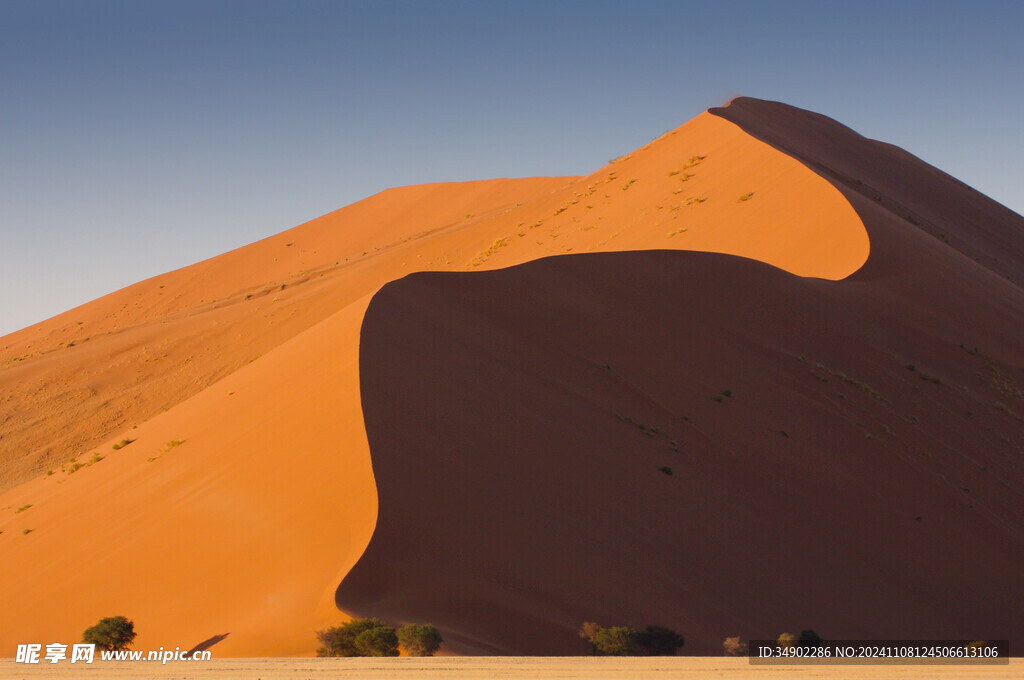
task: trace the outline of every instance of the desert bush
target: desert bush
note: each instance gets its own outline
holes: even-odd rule
[[[394,629],[386,626],[378,626],[364,631],[355,638],[355,645],[361,656],[378,657],[392,657],[399,656],[398,639]]]
[[[421,625],[411,624],[398,629],[397,636],[399,644],[407,651],[410,656],[432,656],[439,649],[443,639],[436,626],[425,624]]]
[[[593,643],[598,654],[608,656],[627,656],[636,654],[636,645],[637,631],[629,628],[621,627],[599,628],[595,634]]]
[[[644,630],[635,633],[634,640],[637,653],[650,656],[675,656],[678,649],[684,645],[685,641],[683,637],[671,629],[656,625],[647,625]]]
[[[581,626],[579,633],[579,636],[589,644],[591,648],[592,654],[596,654],[596,649],[595,638],[598,632],[602,629],[600,625],[594,622],[584,622]]]
[[[101,650],[120,651],[127,649],[132,643],[136,636],[133,622],[122,616],[102,618],[97,624],[85,630],[83,634],[82,641],[87,644],[91,643]]]
[[[818,647],[822,646],[823,642],[822,638],[813,630],[802,630],[796,644],[801,647]]]
[[[648,656],[675,655],[678,649],[684,645],[684,638],[671,629],[662,626],[648,625],[641,631],[623,626],[605,628],[594,622],[586,622],[580,627],[579,636],[591,645],[593,653],[606,656],[621,656],[644,655]]]
[[[367,656],[366,651],[373,648],[380,636],[372,636],[365,638],[362,647],[357,642],[358,638],[364,633],[380,628],[390,630],[393,636],[394,631],[378,619],[354,619],[341,625],[316,632],[317,638],[322,646],[316,650],[317,656],[326,657],[339,656],[344,657]]]
[[[786,649],[794,647],[797,639],[793,634],[789,633],[782,633],[777,639],[777,643],[779,647]]]
[[[747,643],[742,642],[740,636],[728,637],[723,641],[723,650],[726,656],[732,656],[736,657],[741,656],[746,656],[749,650]]]

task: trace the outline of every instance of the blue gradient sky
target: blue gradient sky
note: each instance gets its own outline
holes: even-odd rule
[[[410,2],[0,2],[0,334],[8,333],[141,279],[198,261],[290,227],[391,186],[446,180],[586,173],[737,94],[780,100],[829,115],[869,136],[897,144],[1024,214],[1024,47],[1024,2],[901,2]]]

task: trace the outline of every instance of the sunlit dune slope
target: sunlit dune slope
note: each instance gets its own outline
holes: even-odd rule
[[[731,253],[766,261],[800,275],[842,279],[865,261],[869,246],[862,226],[845,198],[807,168],[711,114],[703,115],[585,178],[544,178],[433,185],[389,190],[291,230],[193,266],[150,279],[0,340],[0,389],[4,434],[0,442],[0,489],[39,474],[182,401],[389,280],[416,270],[490,269],[561,253],[677,247]]]
[[[0,595],[7,616],[0,624],[0,648],[29,639],[72,641],[100,617],[124,613],[138,624],[137,648],[187,647],[224,636],[215,646],[217,655],[309,654],[314,650],[314,630],[343,617],[334,604],[335,588],[370,540],[377,516],[377,494],[359,398],[359,330],[369,298],[382,286],[417,270],[473,271],[508,267],[544,256],[592,251],[701,248],[761,259],[801,276],[842,279],[858,269],[869,255],[867,232],[846,198],[805,166],[716,116],[705,114],[588,177],[487,181],[389,190],[302,226],[208,261],[136,285],[0,340],[0,462],[7,491],[0,499]],[[136,441],[116,451],[112,446],[126,437]]]
[[[429,185],[391,189],[277,235],[186,268],[152,278],[0,339],[0,424],[0,489],[55,467],[121,431],[165,411],[373,290],[373,282],[358,272],[402,241],[417,242],[429,234],[464,225],[466,210],[484,214],[566,185],[565,177]]]

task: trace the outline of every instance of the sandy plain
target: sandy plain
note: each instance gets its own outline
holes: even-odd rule
[[[15,664],[9,659],[0,659],[0,677],[23,679],[105,678],[118,679],[214,679],[258,678],[262,680],[290,680],[302,678],[344,678],[351,680],[394,678],[489,680],[496,678],[563,679],[581,679],[628,678],[636,680],[719,678],[734,680],[769,680],[782,677],[815,680],[826,678],[849,680],[982,678],[988,680],[1024,677],[1024,661],[1014,658],[1011,663],[968,666],[951,664],[793,665],[751,666],[745,658],[707,657],[665,657],[643,658],[585,657],[438,657],[422,659],[405,657],[397,659],[349,658],[345,659],[245,658],[216,660],[189,665],[185,662],[163,666],[147,663],[96,662],[91,666],[27,666]]]

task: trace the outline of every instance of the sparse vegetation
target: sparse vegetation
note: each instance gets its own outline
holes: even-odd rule
[[[126,438],[115,444],[111,447],[115,450],[119,450],[127,446],[135,441],[134,439]]]
[[[26,510],[32,507],[32,504],[25,504],[14,511],[16,515],[17,514]]]
[[[438,651],[443,640],[442,636],[435,626],[427,624],[411,624],[398,629],[397,634],[398,642],[407,652],[411,656],[418,656],[422,657],[431,656]]]
[[[358,656],[391,657],[399,655],[398,646],[400,642],[410,654],[418,656],[429,656],[436,652],[443,640],[435,627],[431,625],[411,625],[403,627],[397,634],[394,628],[377,619],[354,619],[339,626],[316,632],[321,647],[317,651],[317,656],[330,656],[353,657]]]
[[[661,472],[669,476],[673,476],[673,471],[671,467],[667,466],[661,466],[663,467],[659,468]]]
[[[783,649],[787,649],[795,647],[797,639],[796,636],[790,633],[781,633],[777,639],[777,645]]]
[[[678,649],[684,645],[684,639],[674,631],[663,626],[647,625],[642,632],[623,626],[605,628],[594,622],[587,622],[581,625],[579,635],[591,645],[592,651],[596,654],[606,656],[632,656],[637,655],[654,656],[675,655]]]
[[[87,644],[95,644],[98,649],[112,651],[121,651],[130,647],[136,636],[133,622],[122,616],[102,618],[97,624],[85,630],[83,634],[82,641]]]
[[[27,535],[33,531],[33,529],[28,528],[24,528],[22,532],[22,535]]]
[[[738,200],[740,202],[744,202],[750,200],[754,194],[754,192],[748,192],[748,193],[741,195]]]
[[[94,453],[93,455],[86,464],[88,466],[100,462],[104,458],[98,453]]]

